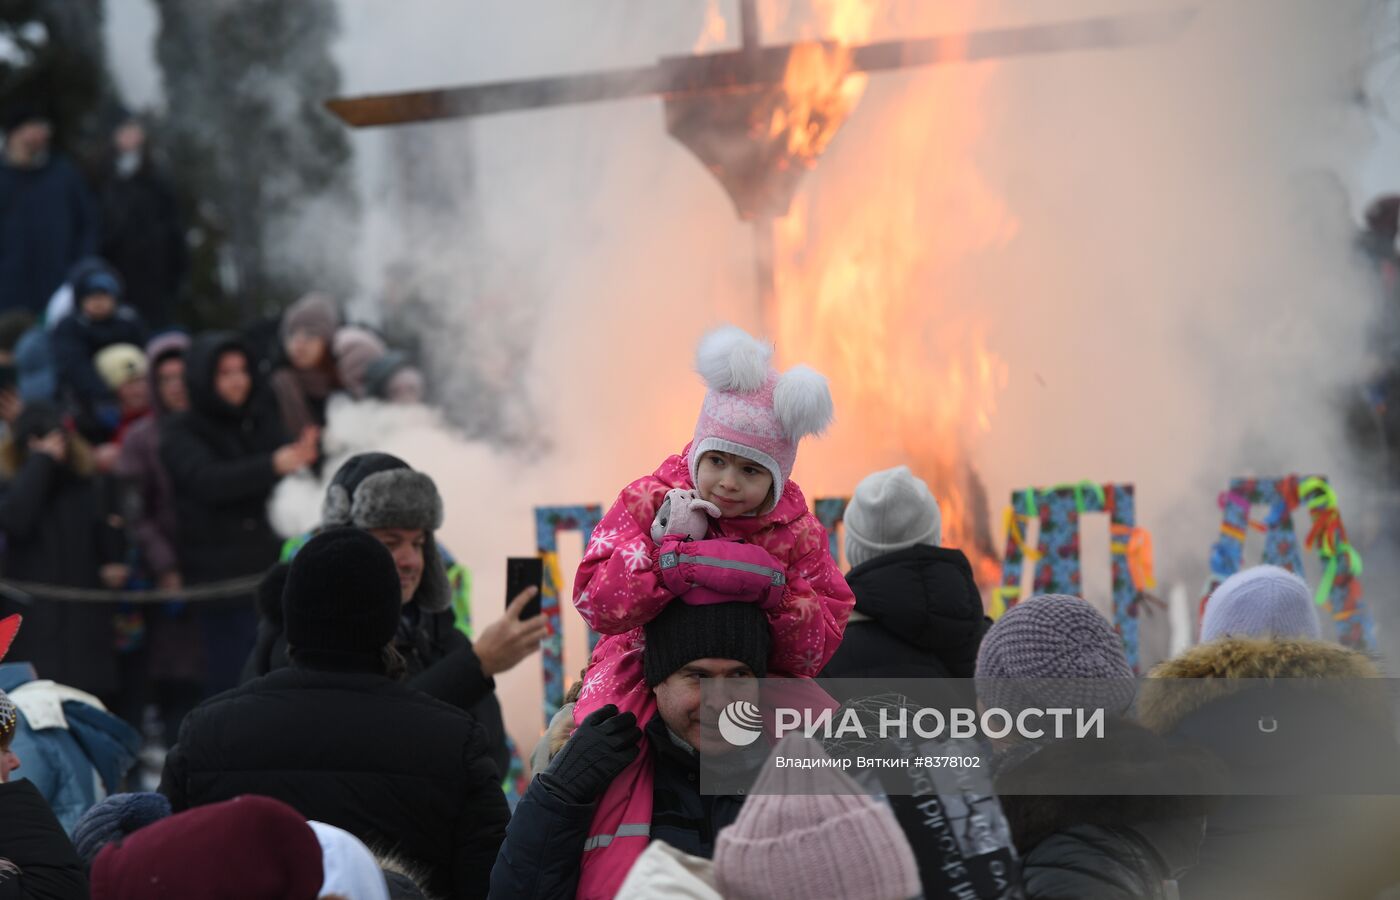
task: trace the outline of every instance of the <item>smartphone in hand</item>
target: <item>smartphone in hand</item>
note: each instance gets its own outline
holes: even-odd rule
[[[539,556],[533,557],[512,557],[507,559],[506,600],[507,604],[527,588],[532,586],[536,588],[536,594],[525,606],[520,615],[521,620],[532,618],[539,615],[541,611],[541,597],[543,574],[543,561]]]

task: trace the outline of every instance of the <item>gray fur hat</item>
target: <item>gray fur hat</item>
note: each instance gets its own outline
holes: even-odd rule
[[[436,544],[435,531],[442,525],[444,505],[433,481],[427,474],[412,470],[405,461],[388,454],[372,452],[353,456],[342,465],[333,478],[323,502],[322,528],[350,525],[362,529],[385,528],[423,529],[425,533],[424,570],[414,600],[424,612],[435,613],[449,609],[451,602],[451,591],[444,562]]]

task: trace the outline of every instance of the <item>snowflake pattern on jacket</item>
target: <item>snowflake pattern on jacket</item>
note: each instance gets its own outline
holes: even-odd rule
[[[690,446],[680,454],[667,458],[654,474],[628,484],[595,529],[574,581],[574,605],[586,622],[602,636],[590,660],[590,683],[581,696],[575,719],[580,720],[590,711],[636,689],[633,675],[639,672],[644,639],[641,627],[655,617],[673,597],[662,580],[658,564],[658,549],[649,536],[652,522],[668,490],[675,488],[693,489],[687,460]],[[838,648],[855,599],[830,553],[827,532],[808,508],[800,488],[789,479],[775,510],[765,515],[711,520],[709,536],[739,538],[763,548],[784,567],[788,584],[781,602],[768,613],[771,632],[769,671],[780,675],[815,676]],[[628,653],[637,657],[630,666],[621,664]]]

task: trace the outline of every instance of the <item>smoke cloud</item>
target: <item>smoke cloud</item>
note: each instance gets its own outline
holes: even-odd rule
[[[1089,479],[1137,484],[1139,522],[1154,531],[1163,594],[1194,607],[1220,518],[1214,500],[1232,475],[1322,472],[1334,478],[1356,543],[1379,548],[1384,514],[1340,427],[1341,407],[1370,364],[1368,334],[1377,314],[1371,286],[1351,249],[1356,211],[1370,198],[1358,187],[1377,134],[1355,98],[1384,8],[1368,0],[1204,3],[1182,37],[1159,45],[878,75],[801,190],[808,262],[834,242],[900,239],[928,251],[902,281],[910,296],[875,330],[872,288],[857,289],[827,312],[788,307],[781,318],[783,365],[806,361],[834,378],[838,421],[827,440],[803,445],[794,477],[811,496],[846,494],[862,473],[906,460],[903,431],[877,427],[877,412],[897,407],[850,380],[879,360],[904,379],[885,389],[910,392],[981,476],[994,515],[1016,488]],[[725,320],[757,329],[751,227],[737,221],[719,184],[666,134],[659,100],[635,100],[353,134],[364,220],[356,307],[368,318],[383,316],[387,274],[411,271],[435,315],[430,342],[440,385],[452,398],[457,434],[430,421],[371,423],[377,445],[434,474],[448,502],[443,541],[475,571],[478,623],[493,621],[504,598],[503,557],[533,550],[533,506],[611,501],[621,487],[685,445],[702,395],[689,364],[700,333]],[[688,53],[712,21],[701,3],[420,2],[409,8],[343,0],[337,59],[347,95],[647,64],[662,55]],[[872,6],[871,40],[1167,8],[1167,3],[1072,0],[932,4],[893,0]],[[973,344],[1004,366],[991,406],[949,425],[937,419],[953,373],[970,374]],[[529,662],[501,681],[510,728],[527,747],[540,728],[538,668]],[[821,34],[817,19],[830,2],[763,4],[766,42]],[[892,334],[890,341],[836,353],[814,329],[844,324],[848,334]],[[1386,562],[1368,555],[1369,598],[1382,625],[1395,620],[1390,597],[1370,575]],[[903,197],[876,232],[866,207]],[[1087,573],[1086,592],[1105,607],[1107,577]],[[719,4],[728,28],[719,48],[737,43],[737,12]]]

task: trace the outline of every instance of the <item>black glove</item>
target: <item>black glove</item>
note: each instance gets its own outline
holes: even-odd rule
[[[609,704],[594,711],[583,721],[547,767],[538,776],[543,786],[556,797],[568,803],[584,805],[596,802],[618,774],[638,756],[642,732],[637,726],[635,714],[628,712],[619,715],[617,705]]]

